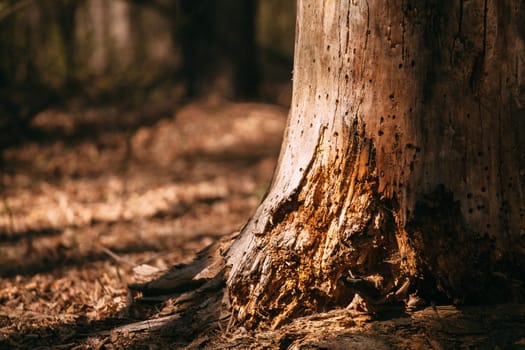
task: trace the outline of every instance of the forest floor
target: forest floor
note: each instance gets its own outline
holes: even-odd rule
[[[129,339],[114,339],[96,334],[147,317],[142,313],[130,312],[130,297],[127,287],[128,283],[136,282],[134,268],[140,265],[161,269],[191,261],[197,252],[222,236],[240,229],[255,209],[265,191],[273,171],[281,141],[287,110],[282,107],[251,103],[235,103],[209,98],[158,113],[121,108],[113,105],[87,108],[72,102],[66,107],[41,112],[31,123],[31,136],[4,150],[0,194],[0,349],[25,348],[83,348],[142,347]],[[162,339],[144,341],[150,349]]]
[[[450,349],[460,348],[483,349],[525,348],[525,308],[522,304],[475,308],[432,307],[408,314],[400,313],[372,321],[368,315],[344,309],[298,319],[278,330],[249,332],[242,328],[186,337],[183,329],[169,329],[165,332],[127,331],[126,326],[160,314],[168,302],[138,305],[126,286],[153,272],[191,261],[197,252],[221,237],[239,230],[253,212],[266,190],[276,162],[286,118],[286,108],[253,103],[233,103],[210,98],[151,113],[147,106],[140,110],[104,105],[87,108],[73,101],[65,107],[42,112],[32,121],[31,134],[3,151],[0,197],[0,349],[177,349],[181,348],[292,349],[387,349],[391,348]]]

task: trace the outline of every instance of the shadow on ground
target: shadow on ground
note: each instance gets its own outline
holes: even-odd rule
[[[256,207],[269,182],[279,149],[287,111],[281,107],[252,103],[236,103],[210,98],[182,105],[173,110],[159,109],[156,115],[112,105],[83,106],[75,103],[64,107],[43,111],[31,121],[31,132],[2,151],[0,202],[0,349],[25,348],[152,348],[153,344],[160,344],[158,348],[178,348],[181,341],[165,334],[156,338],[156,333],[132,334],[128,338],[115,335],[115,327],[141,320],[162,309],[165,304],[145,305],[132,304],[126,285],[136,281],[135,266],[144,265],[160,270],[191,261],[197,252],[222,236],[238,230]]]

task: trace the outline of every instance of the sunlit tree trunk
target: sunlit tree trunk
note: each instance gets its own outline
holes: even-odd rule
[[[292,105],[278,166],[269,192],[228,253],[229,276],[227,282],[229,297],[235,317],[249,326],[265,323],[275,327],[293,316],[348,305],[358,294],[370,309],[397,303],[438,302],[499,302],[523,299],[525,226],[525,2],[517,0],[361,1],[299,0],[298,5]]]

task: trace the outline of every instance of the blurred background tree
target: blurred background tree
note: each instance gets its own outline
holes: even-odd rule
[[[51,106],[63,105],[72,100],[82,103],[124,103],[132,107],[147,103],[154,109],[155,98],[161,90],[171,106],[187,99],[210,94],[230,99],[257,100],[285,105],[289,103],[295,17],[295,1],[263,0],[225,0],[221,1],[205,0],[46,0],[0,0],[0,131],[4,144],[24,131],[38,112]]]

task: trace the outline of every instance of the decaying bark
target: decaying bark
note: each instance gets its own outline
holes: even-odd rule
[[[294,316],[348,305],[357,293],[371,307],[400,302],[417,305],[419,296],[429,302],[497,302],[522,299],[525,246],[525,132],[525,9],[521,1],[396,1],[392,2],[300,0],[298,4],[293,100],[280,159],[269,193],[229,251],[227,259],[231,268],[227,284],[233,311],[238,320],[249,326],[265,323],[275,327]]]

